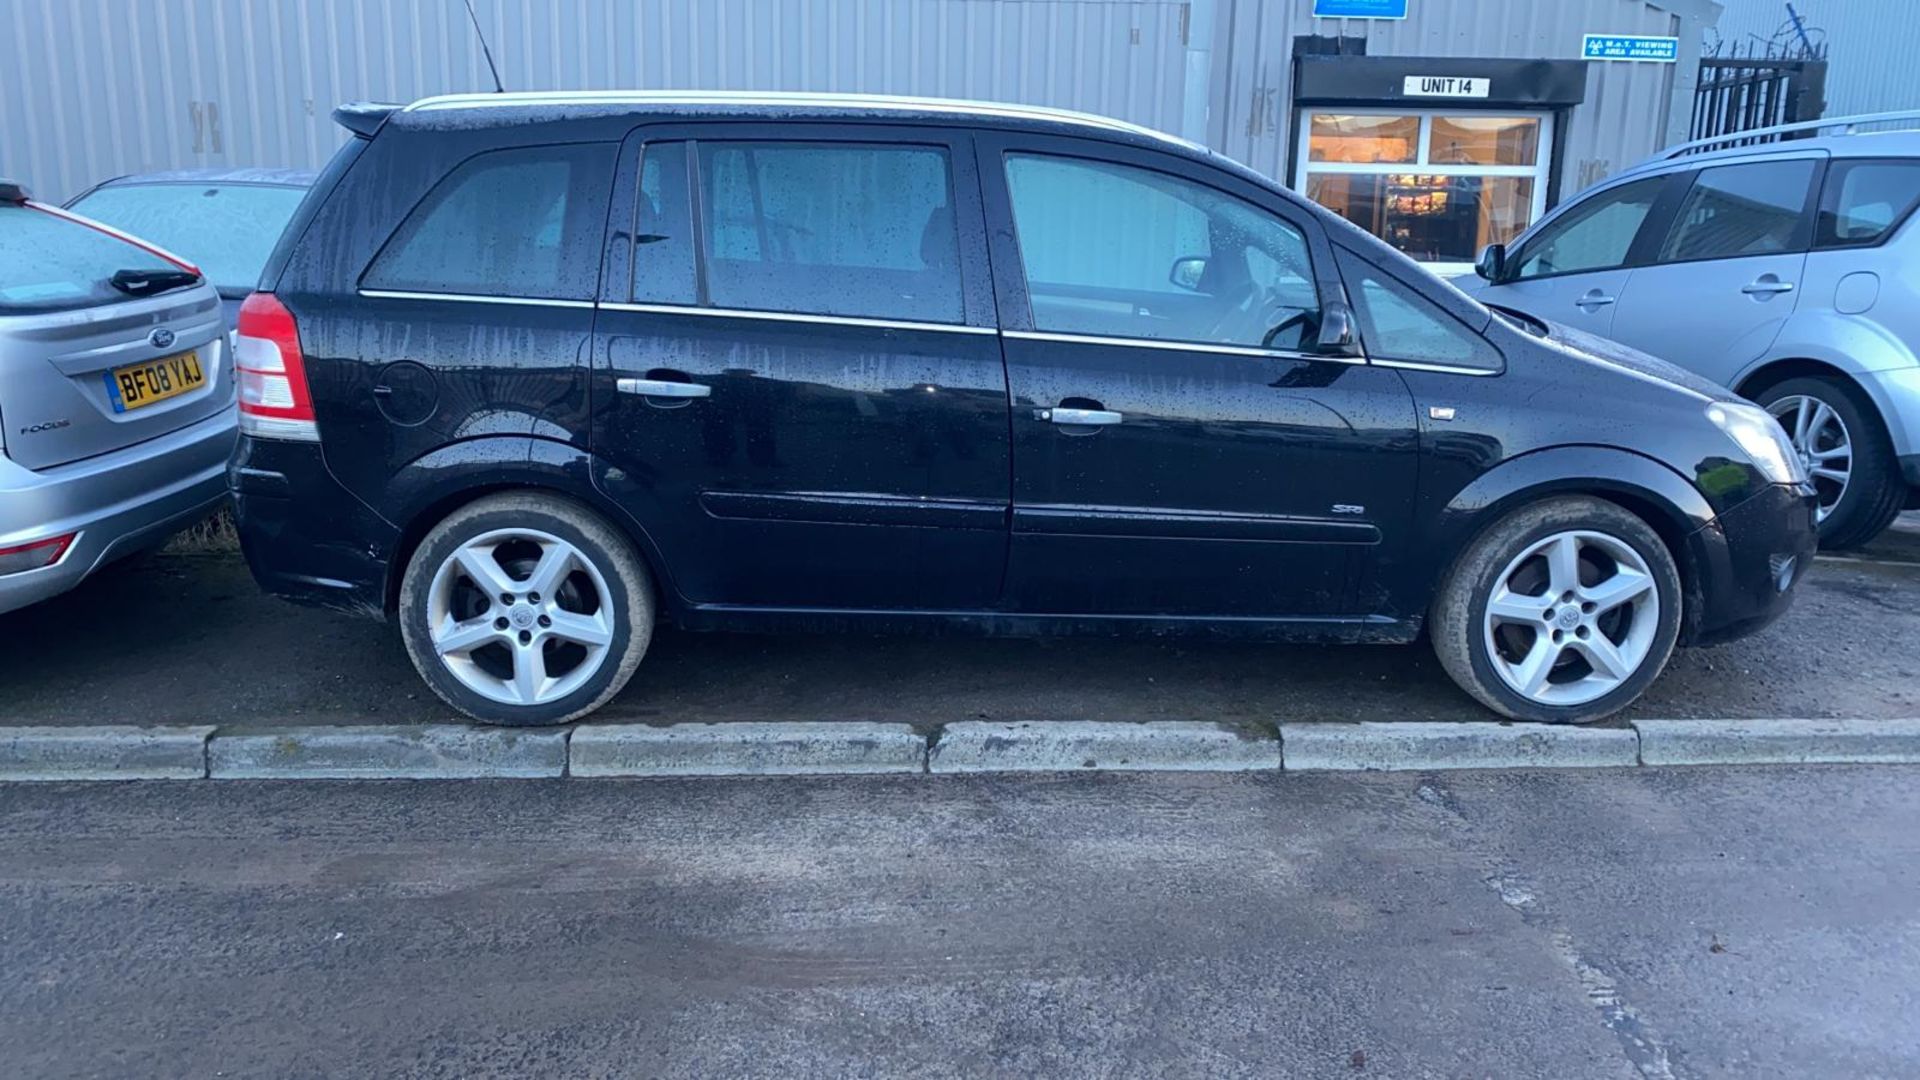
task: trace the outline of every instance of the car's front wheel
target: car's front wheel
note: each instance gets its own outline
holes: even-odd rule
[[[491,495],[460,508],[433,527],[413,553],[402,580],[398,610],[403,640],[415,667],[438,696],[467,716],[488,723],[519,725],[558,724],[587,714],[611,699],[631,677],[650,641],[655,616],[651,578],[625,538],[597,515],[569,499],[532,492]]]
[[[1818,495],[1817,524],[1822,549],[1841,550],[1865,544],[1884,531],[1905,504],[1907,491],[1894,451],[1868,398],[1858,389],[1836,378],[1809,376],[1787,380],[1761,391],[1756,400],[1781,423],[1806,466]]]
[[[1444,670],[1469,694],[1504,717],[1537,722],[1578,723],[1600,719],[1632,703],[1663,670],[1678,638],[1682,600],[1678,569],[1663,541],[1645,521],[1616,504],[1586,497],[1561,497],[1520,508],[1489,527],[1467,547],[1443,580],[1433,607],[1429,633]]]

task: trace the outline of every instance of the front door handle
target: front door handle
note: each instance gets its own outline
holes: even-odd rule
[[[1616,297],[1604,293],[1597,289],[1591,289],[1575,300],[1576,306],[1583,308],[1596,308],[1610,305],[1616,302]]]
[[[1036,410],[1038,418],[1056,424],[1082,426],[1105,426],[1118,424],[1123,421],[1123,416],[1120,412],[1098,409],[1055,407],[1053,408]]]
[[[1796,288],[1794,283],[1781,281],[1775,276],[1768,274],[1743,287],[1741,291],[1745,294],[1750,295],[1767,296],[1791,292]]]
[[[689,399],[710,397],[711,386],[698,383],[654,379],[622,377],[617,379],[616,386],[620,393],[641,395],[647,397]]]

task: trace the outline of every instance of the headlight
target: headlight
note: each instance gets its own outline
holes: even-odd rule
[[[1706,410],[1706,416],[1735,442],[1770,482],[1781,484],[1804,484],[1809,478],[1799,454],[1784,431],[1772,416],[1757,406],[1741,403],[1713,403]]]

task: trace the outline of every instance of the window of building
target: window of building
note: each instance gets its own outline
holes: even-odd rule
[[[362,282],[367,288],[508,297],[591,299],[596,293],[614,148],[604,143],[516,148],[479,154],[462,164],[427,193],[376,258]]]
[[[1703,169],[1691,187],[1662,248],[1659,260],[1667,262],[1760,255],[1803,250],[1807,247],[1806,204],[1817,164],[1811,159],[1760,162]]]
[[[1489,343],[1429,300],[1365,260],[1341,248],[1337,257],[1367,352],[1371,358],[1486,371],[1499,371],[1503,361]]]
[[[1319,303],[1304,235],[1281,218],[1206,186],[1149,169],[1085,159],[1019,154],[1007,157],[1006,174],[1035,328],[1044,331],[1299,350],[1319,321]]]
[[[1528,241],[1513,257],[1513,281],[1559,274],[1617,269],[1626,263],[1634,241],[1668,178],[1661,176],[1623,184],[1590,197],[1570,208]]]
[[[955,218],[946,151],[932,147],[837,144],[699,143],[708,292],[712,304],[723,307],[933,322],[962,322],[964,310]]]
[[[1504,115],[1413,110],[1302,111],[1295,188],[1415,259],[1426,262],[1470,264],[1485,245],[1510,241],[1545,212],[1552,121],[1549,115]]]
[[[1906,219],[1920,200],[1920,160],[1852,160],[1840,159],[1830,164],[1821,202],[1816,245],[1822,248],[1862,246],[1878,243],[1893,228]]]

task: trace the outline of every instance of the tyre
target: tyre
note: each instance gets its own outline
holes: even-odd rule
[[[629,542],[598,515],[569,499],[542,493],[510,493],[486,497],[460,508],[433,527],[413,553],[401,582],[398,613],[404,644],[415,667],[438,696],[465,715],[485,723],[513,725],[558,724],[583,716],[607,702],[627,683],[648,647],[654,625],[655,605],[651,578]]]
[[[1908,492],[1889,439],[1873,405],[1858,388],[1839,378],[1813,376],[1790,379],[1761,391],[1756,400],[1783,425],[1807,465],[1819,495],[1817,517],[1820,547],[1839,551],[1868,543],[1887,527],[1905,504]]]
[[[1443,669],[1470,695],[1505,718],[1535,722],[1580,723],[1600,719],[1632,703],[1663,670],[1676,643],[1681,619],[1682,589],[1675,561],[1658,535],[1639,517],[1612,503],[1585,497],[1557,497],[1518,509],[1484,530],[1458,558],[1440,584],[1430,619],[1430,635]]]

